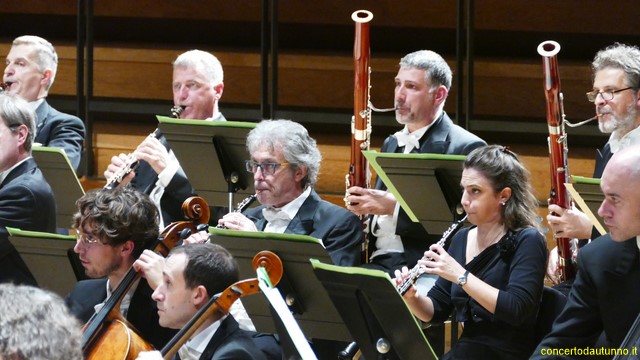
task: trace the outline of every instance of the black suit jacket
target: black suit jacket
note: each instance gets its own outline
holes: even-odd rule
[[[183,202],[188,198],[196,195],[195,191],[188,179],[181,166],[168,184],[160,200],[161,214],[165,227],[173,222],[185,220],[185,216],[182,207]],[[136,175],[130,184],[136,189],[148,195],[152,192],[158,179],[158,175],[148,162],[141,160],[135,171]],[[164,135],[160,135],[159,141],[170,151],[170,147]]]
[[[546,336],[533,354],[532,359],[548,359],[552,357],[541,355],[542,349],[550,348],[561,349],[594,347],[600,335],[604,331],[605,346],[616,348],[620,346],[636,317],[640,312],[640,262],[640,256],[635,237],[623,242],[614,242],[608,234],[591,242],[578,252],[578,273],[569,294],[567,304],[552,326],[551,333]]]
[[[611,151],[610,144],[607,142],[601,150],[597,150],[593,178],[601,178],[605,167],[608,162],[613,155]]]
[[[422,153],[466,155],[476,148],[487,145],[485,141],[452,122],[447,114],[444,112],[419,140],[420,149],[415,149],[411,152]],[[439,238],[439,234],[429,235],[421,224],[412,222],[404,210],[400,209],[396,231],[397,235],[401,236],[404,248],[407,267],[413,267],[432,243],[436,242]],[[390,153],[402,153],[405,147],[399,147],[395,136],[392,135],[386,138],[381,148],[381,152]],[[369,230],[369,249],[374,252],[376,238]],[[376,181],[376,189],[386,190],[387,188],[379,177]]]
[[[56,212],[54,195],[49,185],[44,178],[34,160],[30,158],[11,171],[0,185],[0,282],[10,281],[35,285],[35,279],[13,246],[9,241],[6,227],[12,227],[24,230],[48,232],[55,232]]]
[[[64,113],[58,111],[49,105],[46,100],[40,104],[36,110],[36,136],[34,141],[45,146],[60,148],[64,150],[74,169],[78,172],[85,134],[84,123],[77,117]]]
[[[240,328],[236,320],[230,314],[222,322],[212,337],[199,360],[216,360],[220,359],[249,360],[266,360],[264,353],[256,346],[248,333]],[[180,359],[177,354],[174,359]]]
[[[159,318],[157,312],[157,304],[151,297],[153,291],[149,286],[145,279],[141,279],[132,297],[127,315],[128,322],[136,328],[140,336],[146,341],[150,343],[157,349],[161,349],[175,334],[176,330],[164,328],[159,325]],[[105,301],[107,295],[106,290],[107,279],[91,279],[78,282],[67,297],[65,298],[65,302],[73,315],[77,317],[82,323],[86,323],[91,317],[95,313],[94,306]]]
[[[322,240],[334,264],[342,266],[359,266],[361,256],[360,252],[362,239],[362,226],[357,216],[343,208],[321,199],[313,188],[310,194],[288,226],[284,233],[306,235]],[[248,210],[243,213],[255,223],[258,230],[263,231],[267,223],[262,214],[263,206],[259,206]]]

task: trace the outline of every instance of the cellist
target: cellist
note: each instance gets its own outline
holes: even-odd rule
[[[86,275],[92,279],[78,282],[65,301],[70,310],[81,322],[86,323],[111,294],[145,248],[158,239],[158,210],[147,195],[126,187],[114,191],[98,190],[88,192],[77,201],[78,212],[74,215],[73,226],[79,236],[73,250],[78,254]],[[176,334],[174,330],[164,328],[159,325],[156,303],[151,298],[152,290],[145,279],[141,277],[123,298],[120,309],[124,317],[139,331],[139,335],[156,348],[160,348]]]
[[[209,300],[214,295],[220,293],[239,280],[238,265],[230,253],[218,244],[193,244],[177,247],[172,250],[164,263],[161,282],[153,294],[153,299],[158,302],[159,321],[162,326],[179,329],[186,325]],[[208,318],[197,328],[192,336],[178,351],[178,355],[181,360],[211,359],[266,360],[266,356],[254,343],[249,332],[241,329],[232,314],[217,313]],[[163,359],[160,351],[140,352],[138,359]]]

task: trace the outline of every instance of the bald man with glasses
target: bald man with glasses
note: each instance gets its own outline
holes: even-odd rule
[[[599,130],[603,133],[611,134],[608,141],[603,148],[597,151],[593,178],[600,178],[606,165],[613,154],[633,145],[640,144],[640,51],[638,47],[616,43],[598,52],[592,63],[592,68],[594,75],[593,90],[587,93],[587,100],[595,104],[595,109],[598,119]],[[585,214],[575,208],[569,209],[564,209],[556,205],[550,205],[547,220],[555,236],[578,239],[582,239],[581,244],[586,243],[593,233],[593,225]],[[547,271],[552,280],[556,281],[555,276],[558,270],[557,249],[553,249],[550,254],[550,258]]]

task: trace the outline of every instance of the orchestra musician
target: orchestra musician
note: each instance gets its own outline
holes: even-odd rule
[[[14,39],[7,58],[2,81],[6,84],[5,91],[16,94],[26,100],[35,112],[36,116],[35,135],[34,142],[47,146],[63,149],[76,172],[79,168],[85,134],[85,129],[83,121],[75,116],[57,111],[46,100],[47,96],[57,74],[58,56],[53,45],[48,41],[38,36],[26,35]]]
[[[0,286],[0,359],[10,360],[15,359],[54,359],[79,360],[83,359],[81,344],[81,326],[77,319],[70,314],[61,297],[48,290],[26,285],[17,285],[3,282]]]
[[[640,181],[640,145],[633,145],[614,153],[603,171],[600,187],[604,195],[604,199],[598,211],[609,230],[609,234],[599,237],[583,247],[577,254],[578,273],[569,293],[567,303],[553,324],[551,332],[544,338],[532,355],[532,359],[565,358],[578,358],[580,354],[569,352],[573,348],[611,357],[612,353],[602,353],[606,350],[619,349],[634,321],[640,312],[640,287],[636,286],[640,282],[639,249],[640,224],[638,220],[640,213],[640,188],[632,185]]]
[[[388,137],[382,145],[381,152],[404,153],[469,154],[473,149],[487,144],[483,140],[464,129],[454,124],[444,110],[444,106],[452,81],[452,72],[445,60],[437,53],[426,49],[408,54],[400,60],[400,67],[395,79],[395,93],[396,121],[405,128]],[[393,276],[394,271],[404,266],[413,267],[428,247],[439,239],[439,234],[427,234],[421,224],[412,222],[379,178],[374,189],[366,189],[359,187],[348,188],[347,208],[358,215],[365,214],[374,215],[370,224],[369,237],[370,263],[363,266],[384,271]]]
[[[259,231],[305,235],[320,239],[327,250],[334,264],[344,266],[356,266],[360,264],[361,225],[357,217],[341,207],[321,199],[313,188],[317,180],[321,162],[321,155],[315,141],[303,126],[290,120],[263,120],[249,132],[246,145],[252,159],[246,161],[246,171],[253,173],[257,199],[261,205],[243,212],[232,212],[227,214],[219,221],[220,225],[232,230]]]
[[[635,144],[640,144],[640,64],[640,51],[638,47],[616,43],[598,52],[592,63],[592,68],[594,75],[593,90],[587,94],[587,99],[594,104],[598,120],[598,126],[601,133],[611,133],[608,141],[602,149],[597,151],[596,162],[593,177],[600,178],[606,164],[614,153]],[[556,205],[550,205],[547,221],[554,235],[570,238],[583,239],[578,245],[584,245],[589,239],[599,236],[596,232],[592,231],[593,225],[587,216],[576,208],[564,209]],[[554,282],[558,270],[557,249],[553,249],[550,253],[550,257],[547,273]]]
[[[32,274],[15,248],[10,242],[6,227],[20,228],[24,230],[50,232],[55,231],[56,221],[56,206],[53,192],[31,155],[35,125],[35,114],[26,101],[16,95],[3,92],[0,96],[0,282],[12,282],[22,284],[37,285],[36,281]]]
[[[144,249],[149,248],[158,237],[158,212],[156,206],[146,195],[127,186],[113,191],[102,189],[90,191],[76,201],[78,210],[73,219],[73,227],[79,235],[74,250],[78,254],[86,275],[92,279],[79,281],[64,300],[71,311],[82,323],[86,323],[117,287]],[[155,347],[160,348],[173,337],[175,331],[158,325],[157,307],[151,296],[153,291],[145,278],[141,278],[137,284],[133,284],[129,292],[124,296],[120,309],[123,316],[138,330],[141,337]]]
[[[192,244],[176,247],[167,256],[162,273],[162,281],[153,293],[153,298],[157,303],[160,325],[166,327],[179,330],[186,325],[202,307],[206,305],[211,297],[222,292],[228,287],[239,280],[239,272],[237,263],[230,253],[220,245],[208,243],[204,244]],[[187,342],[178,351],[179,359],[185,360],[196,359],[228,359],[267,360],[266,356],[253,342],[250,334],[240,328],[233,315],[217,312],[202,323]],[[140,352],[138,360],[163,359],[160,351]]]
[[[163,135],[158,139],[154,136],[147,136],[132,154],[141,161],[135,171],[131,173],[122,181],[122,186],[130,181],[133,187],[149,195],[160,210],[161,216],[160,229],[172,222],[183,220],[181,206],[188,197],[195,195],[195,191],[189,181]],[[173,64],[173,80],[172,84],[174,105],[182,107],[183,111],[179,115],[181,119],[193,119],[211,121],[226,121],[219,109],[218,104],[224,89],[222,64],[215,56],[207,52],[199,50],[190,50],[178,56]],[[105,178],[109,179],[115,174],[120,173],[127,163],[128,154],[121,154],[112,158],[110,164],[104,173]],[[214,218],[220,215],[214,213]]]
[[[419,263],[427,273],[440,276],[426,296],[419,295],[413,286],[403,296],[415,316],[426,322],[441,322],[447,319],[455,308],[456,321],[463,323],[464,327],[461,337],[443,359],[527,359],[534,347],[534,330],[543,287],[547,254],[545,239],[537,227],[537,201],[533,193],[528,172],[513,152],[502,146],[493,145],[479,148],[470,153],[464,162],[461,181],[462,193],[461,203],[472,226],[461,230],[454,236],[448,250],[437,244],[431,246]],[[405,266],[401,271],[396,271],[395,286],[401,285],[410,274]]]

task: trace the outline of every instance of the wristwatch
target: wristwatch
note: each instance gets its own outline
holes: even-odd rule
[[[469,272],[467,269],[462,276],[458,277],[458,285],[461,287],[465,285],[467,281],[467,277],[469,273]]]

